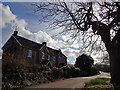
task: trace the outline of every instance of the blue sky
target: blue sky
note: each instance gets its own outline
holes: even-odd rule
[[[34,41],[37,42],[41,43],[45,41],[46,41],[51,48],[60,49],[58,48],[62,49],[62,52],[68,57],[68,61],[69,63],[74,64],[75,60],[75,56],[79,53],[79,50],[76,48],[76,44],[68,44],[65,42],[66,38],[66,36],[59,36],[52,38],[51,36],[58,33],[55,33],[55,31],[50,31],[50,29],[46,28],[49,24],[47,23],[40,23],[39,21],[41,17],[40,14],[36,13],[34,13],[34,7],[31,5],[34,3],[26,2],[27,3],[19,2],[4,2],[1,4],[2,8],[2,46],[4,45],[6,41],[7,41],[14,31],[13,26],[16,25],[18,26],[18,29],[19,35]],[[75,52],[74,53],[74,54],[71,53]],[[4,17],[5,16],[7,17]]]
[[[68,63],[73,64],[74,64],[75,60],[76,57],[80,55],[80,51],[79,48],[81,47],[81,43],[79,43],[76,41],[75,41],[72,43],[71,41],[67,42],[66,42],[68,38],[70,37],[66,35],[62,36],[60,35],[53,38],[52,36],[56,34],[61,30],[54,31],[54,30],[51,31],[49,27],[48,29],[49,23],[40,23],[39,21],[41,18],[40,13],[34,13],[34,7],[32,6],[33,2],[2,2],[4,3],[0,3],[0,9],[2,13],[2,15],[0,15],[0,18],[2,18],[2,22],[0,23],[0,28],[2,28],[2,33],[0,31],[0,34],[2,34],[2,41],[2,45],[0,45],[1,48],[13,33],[14,29],[13,30],[13,26],[18,26],[18,29],[19,35],[36,42],[41,43],[45,41],[49,47],[53,48],[58,49],[60,48],[64,54],[68,57]],[[96,57],[94,54],[94,58]]]

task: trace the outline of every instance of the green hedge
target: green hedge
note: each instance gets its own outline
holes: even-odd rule
[[[79,76],[80,69],[76,67],[68,65],[64,66],[60,68],[64,71],[64,77],[68,78],[75,77]]]

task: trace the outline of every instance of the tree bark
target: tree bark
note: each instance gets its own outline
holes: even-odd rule
[[[109,28],[103,24],[100,24],[103,26],[99,28],[101,29],[97,29],[100,30],[98,32],[100,35],[102,39],[102,40],[105,44],[106,49],[109,54],[110,60],[110,66],[111,78],[111,82],[113,85],[115,89],[116,90],[120,90],[120,29],[118,29],[118,31],[115,36],[112,40],[111,42],[110,37],[110,28]]]
[[[113,44],[111,48],[112,51],[113,52],[109,53],[110,57],[110,66],[111,78],[111,82],[113,85],[115,89],[116,90],[120,90],[120,38],[118,37],[120,37],[118,34],[115,38],[113,43],[111,44]]]
[[[120,54],[119,56],[120,53],[116,54],[112,53],[114,54],[110,55],[110,66],[111,78],[111,82],[115,88],[118,87],[120,88]]]

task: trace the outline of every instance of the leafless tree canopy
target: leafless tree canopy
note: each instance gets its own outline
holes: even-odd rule
[[[120,3],[116,2],[101,2],[103,3],[97,2],[85,2],[87,3],[79,2],[63,2],[57,1],[55,2],[42,2],[38,4],[35,4],[33,5],[37,7],[35,11],[36,12],[40,12],[40,13],[42,17],[40,20],[43,21],[51,22],[51,24],[50,26],[54,29],[61,28],[61,32],[58,34],[68,34],[74,39],[79,38],[77,37],[82,37],[83,43],[85,43],[84,46],[85,47],[91,46],[93,48],[87,51],[95,50],[99,51],[104,49],[104,44],[101,42],[104,42],[108,50],[110,50],[111,47],[110,46],[112,42],[115,42],[115,36],[117,36],[120,32],[120,10]],[[97,42],[98,41],[100,42]]]
[[[119,70],[120,66],[120,2],[78,2],[62,2],[56,1],[58,2],[46,2],[38,4],[34,4],[37,8],[36,7],[37,10],[36,11],[41,13],[43,22],[44,21],[50,21],[51,23],[51,25],[54,29],[59,28],[61,29],[61,33],[64,34],[69,34],[72,38],[77,39],[82,37],[84,44],[85,42],[84,47],[86,47],[87,49],[88,46],[92,47],[87,50],[91,52],[93,52],[90,50],[95,50],[99,51],[105,48],[109,55],[110,63],[111,81],[115,88],[115,90],[119,90],[118,87],[118,85],[120,89],[120,74]],[[99,41],[101,40],[102,42]]]

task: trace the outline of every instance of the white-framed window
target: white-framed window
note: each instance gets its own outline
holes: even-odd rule
[[[30,57],[31,59],[32,55],[32,50],[28,50],[28,57]]]
[[[50,55],[48,55],[48,60],[50,60]]]
[[[42,52],[42,59],[45,59],[45,54],[46,53]]]
[[[56,57],[54,55],[53,57],[53,61],[56,61]]]

